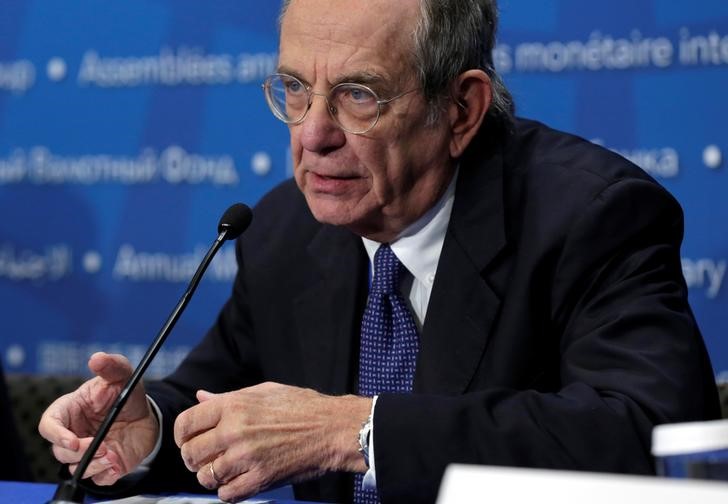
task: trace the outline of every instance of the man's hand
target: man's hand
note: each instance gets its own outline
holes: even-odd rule
[[[97,376],[81,385],[76,391],[61,397],[51,404],[42,416],[39,426],[39,433],[51,443],[54,456],[61,462],[69,465],[69,470],[73,472],[118,394],[132,373],[130,362],[122,355],[112,355],[98,352],[90,357],[88,367]],[[132,393],[110,430],[106,439],[99,448],[83,477],[91,477],[94,483],[101,485],[113,484],[122,476],[132,471],[154,448],[159,430],[156,418],[147,401],[141,383]]]
[[[357,437],[362,423],[370,414],[372,399],[353,396],[326,396],[312,390],[271,383],[264,383],[256,386],[224,394],[213,394],[203,391],[196,393],[200,403],[179,415],[175,423],[175,440],[189,469],[197,472],[198,481],[207,488],[218,488],[218,497],[224,501],[233,501],[253,495],[278,482],[292,482],[306,480],[332,470],[363,472],[367,470],[362,456],[358,451]],[[209,467],[214,463],[214,476]]]

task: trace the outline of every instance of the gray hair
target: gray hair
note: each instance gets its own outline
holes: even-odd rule
[[[421,14],[413,35],[414,40],[413,63],[424,95],[430,106],[428,124],[436,122],[442,112],[445,101],[450,97],[449,86],[462,72],[471,69],[481,69],[490,77],[492,90],[492,100],[486,118],[499,129],[509,127],[513,120],[514,106],[512,96],[494,68],[492,54],[495,43],[498,20],[497,0],[420,0]],[[280,21],[284,16],[291,0],[283,0]]]
[[[490,77],[492,90],[492,101],[485,120],[490,119],[503,126],[511,123],[514,110],[513,98],[494,68],[492,54],[495,43],[498,19],[496,0],[421,0],[421,16],[416,27],[414,37],[414,52],[415,66],[426,98],[430,104],[430,121],[436,121],[442,111],[443,99],[449,96],[449,85],[461,73],[470,69],[481,69]]]

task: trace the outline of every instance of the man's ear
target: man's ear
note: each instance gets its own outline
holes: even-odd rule
[[[448,111],[451,133],[450,146],[450,154],[453,159],[461,156],[479,129],[491,104],[492,93],[491,80],[483,70],[472,69],[464,72],[457,77],[451,86],[451,103],[448,107]]]

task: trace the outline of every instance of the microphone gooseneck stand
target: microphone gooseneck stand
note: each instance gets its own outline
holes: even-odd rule
[[[105,438],[111,426],[124,406],[132,392],[171,331],[190,300],[210,262],[226,240],[235,239],[247,228],[252,218],[251,210],[243,204],[235,204],[226,211],[220,221],[218,228],[219,235],[206,254],[195,273],[181,298],[113,404],[88,448],[81,459],[71,478],[59,484],[52,499],[48,504],[78,504],[83,502],[85,493],[79,484],[94,455]]]

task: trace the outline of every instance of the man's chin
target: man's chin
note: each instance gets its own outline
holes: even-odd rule
[[[323,208],[313,205],[315,206],[309,206],[314,217],[317,221],[323,224],[327,224],[337,226],[346,226],[351,225],[352,221],[348,213],[342,210],[338,210],[330,208]]]
[[[335,198],[306,194],[306,199],[310,210],[316,220],[321,223],[325,224],[348,227],[355,223],[355,216],[350,206],[342,202]]]

